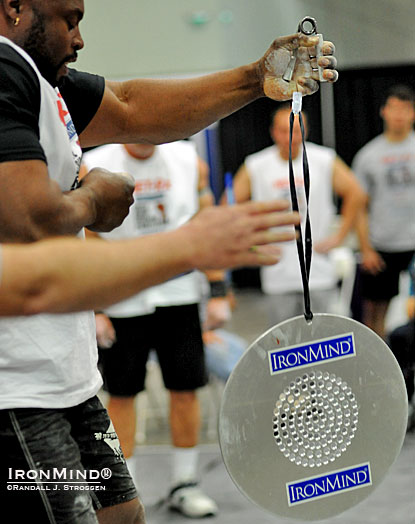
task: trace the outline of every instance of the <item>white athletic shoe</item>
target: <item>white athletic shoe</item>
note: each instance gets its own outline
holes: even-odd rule
[[[178,486],[171,491],[169,498],[169,504],[170,508],[179,511],[184,515],[191,518],[200,518],[217,515],[218,507],[214,501],[206,495],[198,488],[196,483],[191,483]]]

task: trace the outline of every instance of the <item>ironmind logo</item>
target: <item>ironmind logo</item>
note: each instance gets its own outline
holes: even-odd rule
[[[372,485],[370,462],[340,470],[286,484],[288,503],[289,507],[314,500],[365,487]]]
[[[317,363],[353,357],[356,355],[353,333],[347,333],[347,334],[304,343],[286,348],[272,350],[268,352],[271,375],[309,366]]]

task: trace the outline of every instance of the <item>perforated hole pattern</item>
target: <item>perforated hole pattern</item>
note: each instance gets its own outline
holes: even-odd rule
[[[354,437],[358,422],[358,407],[354,394],[346,382],[336,375],[318,371],[303,374],[288,385],[280,395],[275,407],[273,415],[273,434],[278,447],[287,459],[299,466],[314,468],[332,463],[344,453]]]

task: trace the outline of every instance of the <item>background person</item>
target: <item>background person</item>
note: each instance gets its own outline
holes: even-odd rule
[[[399,277],[401,272],[407,269],[415,250],[415,134],[413,128],[415,117],[415,93],[408,86],[394,86],[388,92],[380,112],[384,125],[384,132],[372,140],[359,151],[354,159],[352,166],[366,193],[366,206],[356,224],[361,253],[360,291],[363,301],[363,322],[384,338],[385,334],[385,318],[391,299],[399,293]]]
[[[161,369],[165,386],[170,392],[170,425],[173,448],[170,497],[170,506],[193,518],[217,514],[217,504],[200,490],[197,479],[198,443],[201,422],[199,401],[196,390],[206,384],[208,379],[198,307],[201,297],[201,286],[198,273],[190,273],[145,291],[96,315],[98,345],[102,348],[100,352],[100,367],[104,380],[104,389],[110,394],[107,408],[120,440],[122,449],[134,479],[138,466],[134,455],[136,426],[135,402],[137,394],[145,389],[146,365],[151,350],[155,348]],[[135,201],[129,215],[121,226],[101,236],[107,240],[140,236],[176,228],[200,209],[213,205],[213,197],[208,186],[209,174],[208,165],[198,157],[194,145],[190,142],[181,141],[159,146],[138,143],[122,145],[116,144],[100,147],[85,155],[83,161],[87,169],[98,167],[110,170],[121,169],[132,174],[135,180]],[[208,323],[220,321],[221,313],[230,311],[225,295],[212,297],[207,306]],[[222,271],[212,275],[215,290],[224,285]]]
[[[310,279],[311,308],[313,312],[329,312],[331,304],[335,298],[337,281],[334,265],[328,255],[330,250],[341,245],[349,231],[353,228],[356,215],[363,201],[363,193],[352,172],[336,154],[334,150],[308,142],[306,146],[310,173],[310,218],[313,242],[313,252]],[[281,105],[272,116],[270,132],[274,145],[248,156],[236,174],[234,180],[234,192],[237,203],[251,199],[258,201],[271,197],[290,199],[289,170],[288,164],[289,154],[289,118],[291,110],[290,105]],[[275,324],[304,312],[303,290],[296,244],[294,240],[282,246],[282,258],[277,268],[261,268],[261,285],[269,303],[270,324]],[[302,140],[300,126],[296,116],[293,132],[292,145],[292,156],[300,213],[305,223],[306,206],[304,182],[302,175]],[[332,232],[335,214],[333,193],[342,199],[341,219],[336,231]],[[307,119],[304,113],[305,128],[307,128]]]

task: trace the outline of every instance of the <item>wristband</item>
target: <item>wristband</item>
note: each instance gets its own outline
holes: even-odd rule
[[[228,287],[226,282],[224,281],[211,281],[210,283],[209,281],[210,289],[210,294],[211,298],[213,298],[226,297],[228,293]]]

